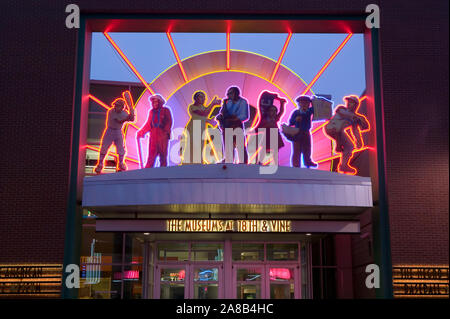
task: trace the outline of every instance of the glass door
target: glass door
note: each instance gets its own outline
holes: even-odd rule
[[[223,289],[222,280],[222,272],[223,266],[215,264],[190,264],[190,271],[192,280],[190,282],[190,299],[219,299],[223,298],[222,293]]]
[[[157,280],[158,286],[155,292],[160,295],[155,297],[162,299],[187,299],[186,274],[186,266],[170,265],[165,266],[157,266],[156,268]]]
[[[298,278],[297,271],[296,267],[283,266],[283,265],[278,266],[268,265],[266,268],[266,274],[268,274],[268,279],[266,282],[266,294],[267,298],[274,299],[295,299],[300,298],[299,293],[299,287],[297,279]]]
[[[265,264],[245,265],[234,265],[233,279],[235,290],[234,298],[239,299],[300,299],[300,287],[298,278],[298,269],[295,265],[271,264]]]
[[[239,299],[260,299],[264,298],[263,296],[264,269],[264,265],[234,265],[234,272],[233,277],[236,289],[234,298]]]

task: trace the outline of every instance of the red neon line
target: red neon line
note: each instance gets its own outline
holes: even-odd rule
[[[166,32],[167,36],[171,46],[176,59],[180,69],[185,82],[188,82],[188,80],[184,69],[182,63],[180,59],[174,43],[171,36],[169,32]]]
[[[226,36],[226,70],[230,71],[230,31],[228,28]]]
[[[285,53],[286,50],[292,36],[292,34],[290,31],[284,45],[278,60],[271,77],[270,82],[273,82],[274,77],[278,70]]]
[[[315,129],[311,131],[311,134],[313,134],[318,131],[318,130],[326,125],[329,121],[327,121],[325,122],[319,126],[315,128]]]
[[[129,60],[122,51],[112,39],[107,32],[103,32],[103,33],[108,40],[113,46],[127,64],[139,79],[146,87],[153,96],[155,93],[151,88],[149,84],[145,81],[141,75]]]
[[[335,159],[341,157],[340,153],[339,155],[334,155],[334,156],[319,160],[316,160],[316,163],[320,163]],[[354,153],[360,152],[366,150],[376,150],[372,147],[364,146],[366,147],[364,147],[360,149],[354,150],[353,154]]]
[[[128,125],[130,125],[136,129],[138,130],[142,129],[133,123],[129,123]]]
[[[342,155],[336,155],[334,156],[320,160],[316,160],[315,162],[317,163],[321,163],[324,162],[338,158],[342,157],[340,156]]]
[[[89,93],[89,98],[90,98],[96,102],[100,105],[108,110],[109,110],[112,108],[94,96],[90,94]]]
[[[89,98],[90,98],[96,102],[100,105],[108,110],[112,109],[105,103],[100,100],[94,96],[90,94],[89,93]],[[133,123],[128,123],[125,125],[130,125],[138,130],[141,128],[139,127]],[[125,130],[126,132],[126,129]]]
[[[347,35],[347,36],[341,44],[336,50],[317,74],[306,88],[302,94],[303,95],[307,93],[315,83],[329,65],[334,59],[337,55],[342,49],[349,40],[353,34],[351,33]]]

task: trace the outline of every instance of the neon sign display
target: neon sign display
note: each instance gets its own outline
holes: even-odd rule
[[[291,274],[291,270],[287,268],[270,268],[269,273],[270,280],[289,280],[292,278]]]
[[[139,270],[128,270],[123,272],[123,278],[122,276],[122,272],[118,272],[114,273],[114,280],[122,280],[120,279],[127,280],[139,280]]]
[[[198,273],[198,277],[194,280],[203,281],[217,281],[218,279],[218,275],[217,268],[212,268],[214,269],[200,269]]]
[[[186,272],[183,269],[178,272],[173,272],[169,273],[169,281],[184,281],[185,279]],[[163,281],[164,281],[163,277],[162,280]]]
[[[240,81],[248,83],[251,78],[252,91],[242,92],[242,96],[248,100],[250,105],[257,105],[258,95],[265,91],[269,91],[285,97],[289,100],[283,114],[280,119],[280,124],[286,121],[285,114],[289,114],[296,106],[291,97],[300,94],[314,95],[311,89],[320,77],[352,37],[350,32],[308,85],[298,75],[280,64],[292,38],[290,30],[277,61],[255,53],[238,50],[231,50],[229,45],[230,33],[227,28],[226,50],[211,51],[198,54],[181,60],[169,30],[166,35],[176,59],[177,63],[169,67],[150,83],[146,82],[142,76],[107,32],[102,33],[146,88],[133,107],[137,113],[135,123],[125,123],[123,133],[126,146],[126,153],[125,158],[128,169],[138,169],[143,167],[143,161],[148,157],[147,150],[148,141],[136,141],[136,133],[142,126],[150,107],[147,101],[148,97],[158,92],[166,98],[168,106],[172,108],[174,121],[173,128],[184,128],[191,118],[186,110],[186,95],[191,96],[193,92],[207,88],[204,82],[213,83],[213,89],[209,84],[205,94],[212,96],[224,92],[223,85],[240,85]],[[343,156],[337,152],[333,153],[332,146],[325,141],[332,139],[323,128],[328,122],[323,123],[314,123],[311,132],[312,137],[313,161],[321,165],[317,169],[330,170],[333,159]],[[353,145],[351,160],[346,161],[349,167],[354,153],[363,151],[371,148],[365,145],[357,145],[357,141],[362,140],[363,134],[370,130],[370,125],[364,115],[356,112],[368,124],[368,128],[346,129],[345,134]],[[208,151],[206,145],[210,146],[210,151],[217,163],[221,160],[218,155],[217,144],[212,142],[211,132],[218,130],[217,126],[206,124],[208,129],[202,150],[202,154]],[[239,64],[239,68],[232,68],[231,62],[242,60],[250,61],[246,55],[250,55],[264,62],[272,68],[269,72],[250,66]],[[251,107],[251,115],[247,127],[247,143],[252,131],[260,120],[259,107]],[[279,165],[286,166],[290,165],[291,149],[286,142],[284,147],[280,149],[278,158]],[[178,162],[171,160],[171,152],[179,152],[177,136],[172,136],[169,145],[169,166],[178,165],[182,160],[182,154]],[[283,83],[286,71],[293,74],[295,84],[291,81],[287,87]],[[257,148],[247,155],[250,163],[254,161],[261,149]],[[167,81],[174,73],[171,68],[178,68],[180,78]],[[358,173],[353,167],[351,172],[341,170],[343,163],[339,164],[338,172],[354,175]],[[107,109],[111,108],[91,94],[90,98]],[[217,64],[219,56],[224,59],[224,65]],[[95,146],[88,145],[88,149],[99,151]],[[269,158],[263,165],[269,164],[273,159]],[[117,159],[119,154],[112,153]],[[214,54],[214,59],[208,56]],[[207,61],[217,61],[215,62],[203,63]],[[290,87],[297,87],[295,91]],[[204,163],[210,164],[206,159]],[[286,92],[284,88],[289,87]]]

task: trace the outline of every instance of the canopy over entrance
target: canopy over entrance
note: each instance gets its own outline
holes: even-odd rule
[[[168,213],[173,217],[183,217],[187,214],[199,213],[194,217],[213,217],[220,218],[228,216],[240,218],[251,214],[253,218],[260,214],[276,214],[283,218],[294,215],[323,216],[355,216],[372,206],[372,192],[370,178],[316,170],[286,167],[279,167],[274,174],[260,174],[260,165],[225,164],[216,164],[214,165],[194,165],[143,169],[88,177],[84,178],[83,199],[82,207],[95,212],[98,217],[109,218],[166,218]]]

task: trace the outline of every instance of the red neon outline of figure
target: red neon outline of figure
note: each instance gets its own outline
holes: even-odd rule
[[[124,102],[124,107],[123,111],[126,111],[129,115],[130,108],[125,97],[127,94],[130,99],[132,105],[130,106],[134,109],[134,103],[130,92],[131,91],[127,90],[122,93],[122,97],[116,98],[111,104],[111,106],[108,111],[114,108],[115,103],[121,100]],[[127,150],[125,140],[126,131],[131,121],[127,121],[122,124],[121,132],[124,143],[125,152],[123,157],[124,159],[124,164],[127,169],[126,160],[127,154]],[[108,128],[108,117],[109,115],[107,111],[107,115],[105,121],[105,127],[100,140],[99,157],[101,150],[101,145],[103,145],[104,134],[105,135]],[[110,152],[111,144],[108,148],[105,154],[104,161],[108,157]],[[114,144],[116,151],[114,155],[111,155],[118,159],[120,157],[117,153],[117,146]],[[120,170],[119,169],[119,161],[117,159],[116,167],[116,171]],[[95,169],[96,167],[93,168],[93,173],[96,174]],[[135,120],[132,122],[134,123],[137,117],[135,113]],[[103,163],[97,163],[103,165],[102,172],[104,168]]]
[[[352,143],[353,147],[352,153],[348,160],[346,164],[350,168],[354,170],[354,172],[345,172],[340,170],[342,163],[342,159],[343,155],[342,152],[338,152],[340,160],[338,166],[337,172],[350,175],[355,175],[359,172],[357,169],[350,165],[350,163],[354,156],[354,153],[358,152],[364,149],[365,145],[363,138],[361,133],[367,132],[371,130],[370,123],[366,117],[366,116],[358,112],[359,109],[363,100],[366,99],[366,95],[360,98],[356,95],[348,95],[343,98],[344,101],[345,99],[352,96],[358,98],[359,103],[354,112],[357,115],[363,117],[369,128],[362,130],[358,125],[358,133],[362,144],[360,148],[357,148],[355,135],[351,126],[344,128],[344,132],[349,138]],[[325,127],[329,122],[329,120],[323,124],[322,128],[324,135],[333,141],[336,146],[337,142],[334,138],[327,134]],[[343,105],[338,105],[336,109],[341,106]],[[346,106],[343,107],[347,108]]]

